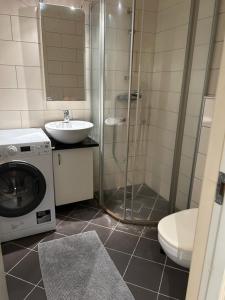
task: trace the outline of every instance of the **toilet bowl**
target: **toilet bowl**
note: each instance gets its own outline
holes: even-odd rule
[[[196,225],[198,212],[197,208],[189,209],[172,214],[164,218],[159,222],[158,227],[158,236],[159,242],[164,251],[169,258],[176,263],[181,266],[188,268],[190,268],[192,254],[193,248]]]

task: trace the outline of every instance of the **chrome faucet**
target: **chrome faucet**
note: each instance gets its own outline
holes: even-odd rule
[[[64,122],[69,122],[70,121],[70,117],[69,110],[65,110],[64,113]]]

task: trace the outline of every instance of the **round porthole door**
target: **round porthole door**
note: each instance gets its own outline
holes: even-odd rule
[[[35,167],[27,163],[18,161],[11,162],[0,165],[0,216],[7,217],[16,217],[21,216],[27,214],[36,208],[42,201],[45,195],[46,191],[46,182],[44,177],[42,173]]]

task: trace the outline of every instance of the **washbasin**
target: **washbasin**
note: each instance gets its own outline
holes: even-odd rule
[[[84,121],[72,120],[67,122],[63,121],[57,121],[46,123],[45,126],[46,131],[56,140],[63,143],[69,144],[78,143],[82,141],[87,137],[94,125],[90,122]]]

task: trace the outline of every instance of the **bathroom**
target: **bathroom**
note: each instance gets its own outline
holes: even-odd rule
[[[225,177],[224,144],[225,124],[223,114],[225,107],[224,87],[225,69],[225,0],[0,0],[0,243],[0,288],[2,300],[88,299],[183,300],[202,300],[225,299],[225,264],[223,253],[225,209],[223,203]]]

